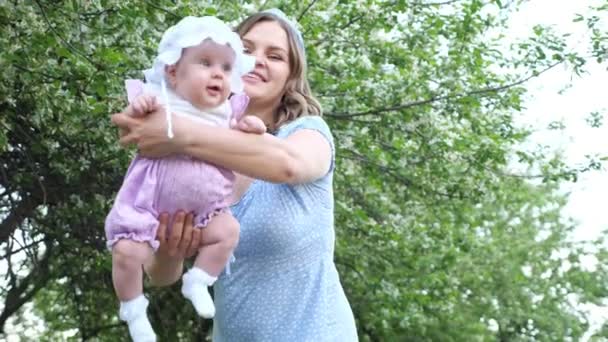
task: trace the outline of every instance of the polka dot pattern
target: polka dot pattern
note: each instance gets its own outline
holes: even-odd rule
[[[334,143],[329,127],[321,117],[306,116],[298,119],[282,127],[277,133],[278,138],[284,138],[301,129],[313,130],[322,134],[332,147],[332,164],[327,174],[316,181],[299,185],[277,184],[255,180],[240,201],[231,208],[241,225],[240,241],[235,251],[236,260],[230,265],[231,273],[221,275],[214,287],[216,314],[214,321],[213,342],[236,341],[288,341],[292,342],[309,341],[358,341],[352,312],[343,291],[333,260],[335,235],[334,228],[332,178],[333,173]]]

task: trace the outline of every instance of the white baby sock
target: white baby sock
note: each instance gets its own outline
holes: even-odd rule
[[[211,297],[207,289],[207,287],[212,285],[218,278],[211,276],[203,270],[196,267],[194,267],[184,274],[182,278],[182,294],[191,301],[198,315],[207,318],[212,318],[215,313],[215,308]]]
[[[156,336],[152,328],[147,316],[146,310],[149,302],[143,294],[129,301],[120,303],[119,317],[128,324],[129,333],[134,342],[156,342]]]

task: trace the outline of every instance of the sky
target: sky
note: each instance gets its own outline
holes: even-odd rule
[[[533,143],[542,143],[563,151],[567,161],[571,164],[583,164],[585,155],[599,155],[608,156],[608,144],[604,143],[608,134],[608,98],[605,85],[608,75],[606,68],[593,63],[586,67],[588,73],[577,79],[570,71],[558,67],[527,84],[529,98],[525,104],[527,108],[519,118],[520,122],[531,125],[540,130],[531,137]],[[584,173],[579,181],[563,189],[571,192],[570,199],[565,213],[581,222],[575,238],[585,239],[597,236],[602,228],[608,228],[608,216],[602,214],[603,200],[608,189],[608,173],[604,170],[597,172]],[[572,41],[584,40],[588,33],[581,29],[581,25],[576,25],[571,21],[575,13],[585,14],[589,4],[597,4],[599,1],[583,0],[570,1],[540,0],[533,0],[523,6],[521,11],[515,15],[510,23],[514,35],[529,34],[534,23],[553,25],[558,32],[573,32]],[[604,126],[597,128],[590,127],[585,120],[594,110],[604,113]],[[553,121],[562,121],[566,129],[550,131],[545,128]],[[572,86],[559,94],[570,81]],[[585,47],[584,43],[579,43],[581,49]]]
[[[608,96],[606,84],[608,74],[607,67],[592,63],[586,67],[587,73],[577,78],[567,69],[558,67],[529,82],[526,86],[528,90],[528,99],[524,104],[526,108],[518,117],[518,122],[523,125],[531,126],[538,131],[530,137],[529,145],[540,144],[549,146],[553,149],[561,151],[570,165],[583,165],[586,155],[608,156]],[[569,193],[569,199],[563,214],[575,220],[579,224],[572,238],[576,240],[588,240],[600,236],[602,230],[608,229],[608,218],[605,199],[608,192],[608,162],[601,170],[582,174],[577,182],[564,185],[562,189],[565,193]],[[600,1],[588,0],[532,0],[522,6],[521,10],[512,16],[509,32],[512,38],[529,36],[534,24],[552,25],[558,33],[572,32],[571,42],[582,50],[586,47],[584,42],[590,34],[581,25],[572,23],[575,13],[583,14],[588,13],[588,5],[597,5]],[[608,320],[608,307],[600,308],[590,305],[585,307],[589,310],[592,330]],[[603,125],[598,128],[591,127],[585,120],[593,112],[603,113]],[[561,121],[565,128],[561,130],[546,130],[550,122]],[[581,341],[586,341],[593,331],[589,331]],[[593,258],[588,261],[589,267],[593,267]],[[568,83],[572,85],[565,88]]]

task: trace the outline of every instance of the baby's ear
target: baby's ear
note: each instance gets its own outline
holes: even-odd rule
[[[166,78],[170,86],[173,88],[176,86],[177,81],[177,77],[176,73],[177,69],[175,64],[171,65],[165,65],[165,70]]]

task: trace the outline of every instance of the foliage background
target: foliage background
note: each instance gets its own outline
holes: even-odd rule
[[[133,152],[119,148],[108,115],[124,106],[123,78],[139,77],[150,61],[162,31],[185,15],[215,15],[234,24],[257,9],[279,7],[299,21],[306,41],[310,79],[335,135],[338,149],[338,170],[335,181],[337,246],[336,261],[355,314],[361,341],[545,341],[578,340],[588,327],[588,321],[575,302],[603,303],[607,296],[607,252],[604,241],[573,242],[568,238],[576,225],[560,216],[566,198],[557,191],[564,182],[575,181],[581,172],[601,168],[601,159],[592,156],[584,167],[572,168],[558,155],[519,149],[530,133],[514,124],[514,114],[521,112],[526,82],[557,66],[566,66],[577,76],[589,61],[606,62],[608,36],[601,24],[606,21],[607,1],[595,1],[593,15],[572,18],[588,28],[587,50],[581,55],[566,43],[566,37],[538,25],[528,39],[516,42],[505,52],[502,35],[509,17],[524,1],[475,0],[419,1],[222,1],[209,4],[196,1],[0,1],[0,66],[4,75],[0,87],[0,257],[7,270],[0,285],[0,332],[4,332],[8,323],[22,327],[24,340],[30,338],[27,315],[33,311],[45,324],[39,340],[87,340],[112,341],[124,338],[127,330],[116,318],[117,304],[112,291],[110,255],[104,247],[102,223]],[[197,319],[176,288],[150,290],[152,302],[150,314],[162,340],[201,340],[208,334],[210,322]],[[581,258],[594,254],[599,266],[591,270],[581,266]],[[605,328],[595,338],[608,338]]]

